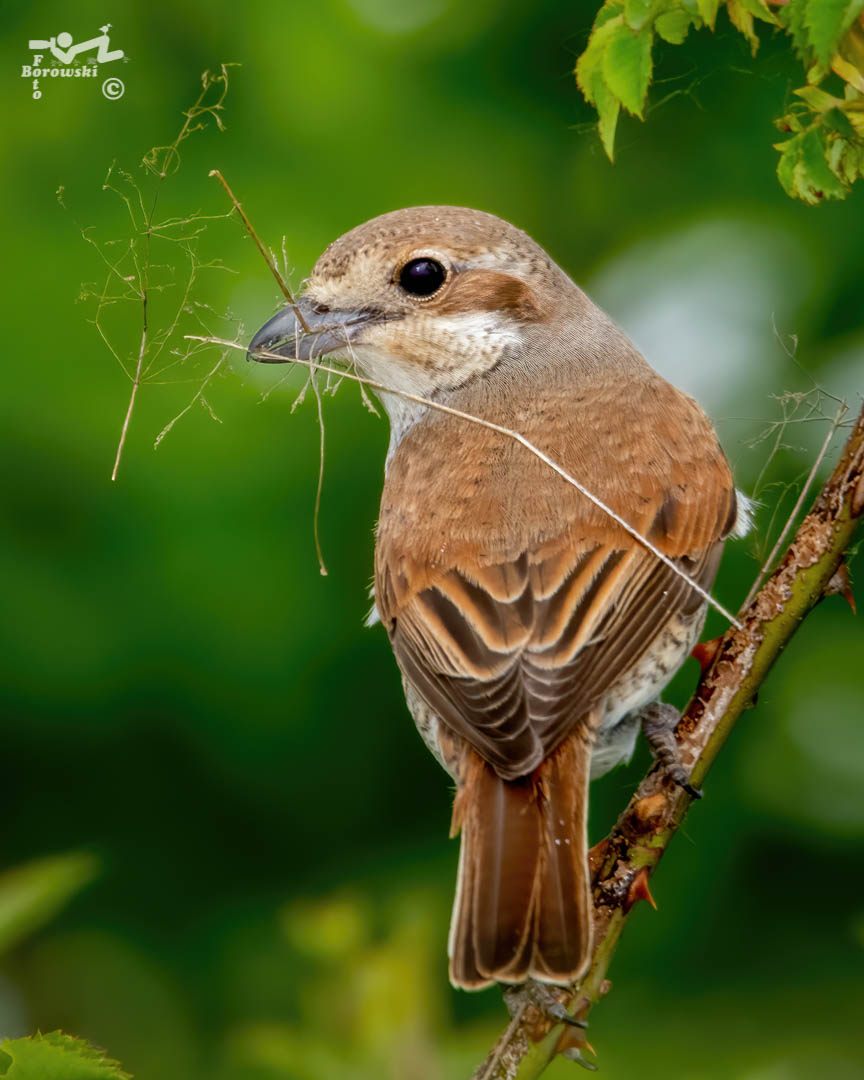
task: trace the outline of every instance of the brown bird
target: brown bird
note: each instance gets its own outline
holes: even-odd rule
[[[711,588],[725,539],[747,517],[712,426],[698,405],[652,370],[630,341],[528,235],[491,214],[454,207],[422,207],[387,213],[346,233],[321,255],[298,302],[306,331],[289,305],[266,324],[250,344],[250,357],[271,362],[347,353],[364,376],[389,388],[379,392],[392,426],[375,552],[375,604],[401,670],[408,706],[425,743],[457,784],[452,827],[463,835],[449,945],[451,982],[466,989],[527,980],[565,985],[583,974],[589,961],[592,933],[586,830],[588,781],[630,756],[641,723],[675,782],[686,784],[687,775],[674,756],[674,709],[650,705],[690,651],[704,622],[705,601],[675,566],[705,589]],[[399,396],[402,390],[521,433],[674,563],[670,566],[524,446],[498,432]]]

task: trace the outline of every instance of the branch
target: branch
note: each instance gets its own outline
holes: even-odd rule
[[[740,714],[752,704],[771,667],[804,618],[820,600],[838,569],[864,511],[864,412],[863,408],[838,464],[803,521],[780,564],[750,604],[740,614],[741,628],[731,627],[718,644],[716,655],[701,681],[676,730],[684,765],[692,768],[692,783],[699,787]],[[650,897],[646,884],[690,807],[691,797],[668,783],[656,765],[648,772],[608,837],[593,849],[595,946],[591,966],[580,984],[563,1001],[570,1015],[582,1019],[610,987],[605,976],[635,900]],[[560,1052],[579,1059],[585,1036],[569,1025],[550,1025],[533,1006],[523,1006],[474,1076],[474,1080],[535,1080]]]

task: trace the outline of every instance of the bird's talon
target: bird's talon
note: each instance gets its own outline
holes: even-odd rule
[[[507,988],[504,992],[505,1003],[511,1016],[526,1002],[538,1010],[547,1020],[563,1023],[571,1027],[583,1030],[588,1027],[588,1020],[571,1016],[563,1004],[545,984],[529,978],[525,983]]]

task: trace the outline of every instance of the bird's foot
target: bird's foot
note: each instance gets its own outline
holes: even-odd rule
[[[689,794],[693,799],[702,798],[702,790],[691,785],[689,772],[681,761],[680,752],[675,736],[675,730],[681,718],[681,713],[672,705],[654,701],[638,711],[644,735],[654,757],[671,781]]]
[[[545,1018],[556,1023],[563,1022],[571,1026],[583,1029],[587,1027],[587,1021],[570,1015],[563,1003],[555,994],[552,987],[529,977],[524,983],[505,987],[503,994],[505,1004],[512,1018],[527,1005],[532,1006]]]
[[[585,1048],[591,1049],[585,1040],[584,1030],[588,1025],[587,1020],[578,1014],[582,1011],[582,1004],[577,1004],[576,1015],[571,1015],[557,991],[563,996],[567,992],[564,987],[551,986],[530,978],[523,983],[505,988],[504,1001],[512,1018],[524,1013],[529,1009],[537,1019],[529,1024],[529,1028],[536,1028],[536,1035],[529,1030],[529,1037],[542,1039],[551,1026],[563,1023],[564,1027],[558,1040],[557,1049],[561,1056],[580,1065],[590,1071],[596,1071],[597,1067],[582,1055]],[[587,998],[580,1001],[588,1005]]]

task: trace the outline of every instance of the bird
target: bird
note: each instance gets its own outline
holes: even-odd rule
[[[249,344],[249,358],[272,363],[343,358],[373,385],[390,418],[390,436],[374,554],[374,613],[387,631],[416,729],[455,784],[451,834],[462,834],[448,948],[450,981],[473,991],[494,984],[567,986],[586,973],[593,936],[587,830],[589,781],[629,758],[642,726],[673,782],[688,786],[672,733],[679,714],[656,699],[698,640],[725,539],[746,529],[748,511],[711,423],[699,404],[653,370],[625,334],[527,233],[492,214],[461,207],[423,206],[391,211],[357,226],[330,244],[316,262],[300,296],[264,324]],[[595,501],[549,467],[549,460],[574,477]]]

